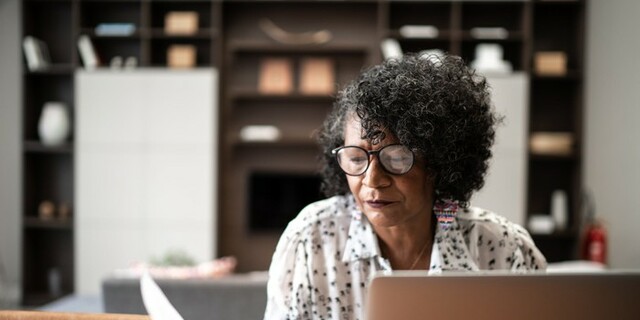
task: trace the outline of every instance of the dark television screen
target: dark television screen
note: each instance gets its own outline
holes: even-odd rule
[[[307,205],[322,198],[320,190],[320,184],[321,180],[318,175],[310,174],[262,172],[252,172],[249,178],[249,218],[250,230],[255,231],[283,231],[287,224],[291,220]]]

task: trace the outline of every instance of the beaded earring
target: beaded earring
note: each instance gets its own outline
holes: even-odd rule
[[[447,199],[442,200],[435,200],[433,210],[439,225],[441,229],[446,230],[450,227],[454,220],[458,209],[458,201]]]

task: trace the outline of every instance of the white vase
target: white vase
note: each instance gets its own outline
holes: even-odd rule
[[[568,201],[566,192],[562,190],[556,190],[552,192],[551,203],[551,215],[555,223],[557,230],[562,231],[566,229],[568,220]]]
[[[55,146],[63,144],[69,136],[70,130],[70,118],[67,106],[61,102],[45,102],[38,124],[38,131],[41,142],[47,146]]]

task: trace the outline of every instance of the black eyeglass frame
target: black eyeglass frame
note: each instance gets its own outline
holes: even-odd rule
[[[332,155],[334,155],[335,160],[340,168],[346,175],[353,176],[360,176],[367,172],[371,162],[371,155],[375,155],[377,157],[378,161],[385,172],[392,175],[401,175],[405,174],[410,171],[415,163],[415,153],[409,148],[402,144],[390,144],[376,150],[367,150],[361,147],[357,146],[342,146],[331,150]],[[390,147],[393,146],[401,146],[405,148],[410,151],[411,157],[411,165],[404,172],[400,173],[394,173],[387,169],[384,163],[380,158],[380,152],[386,148]],[[363,151],[367,154],[367,164],[362,173],[358,174],[351,174],[346,172],[342,167],[338,158],[338,152],[346,148],[355,148],[359,149]]]

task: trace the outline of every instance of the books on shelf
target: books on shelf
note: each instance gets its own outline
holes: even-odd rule
[[[101,64],[100,62],[95,50],[95,49],[89,36],[85,35],[80,35],[77,42],[79,53],[85,69],[94,69]]]
[[[48,50],[46,43],[39,39],[35,37],[31,36],[26,36],[23,40],[23,48],[27,64],[28,70],[33,71],[45,69],[49,66],[51,62]]]

